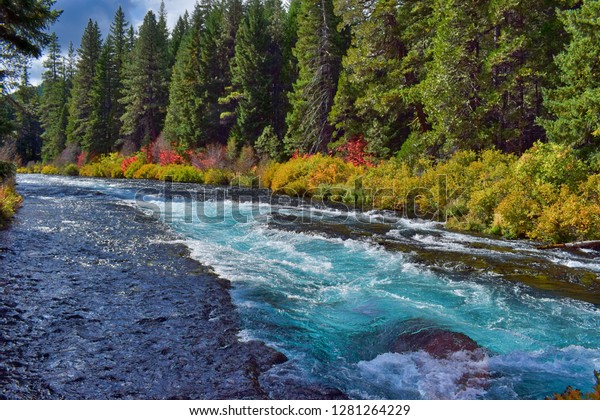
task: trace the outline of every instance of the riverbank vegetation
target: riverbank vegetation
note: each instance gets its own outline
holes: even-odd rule
[[[15,172],[15,166],[12,164],[0,161],[0,229],[6,226],[9,220],[11,219],[22,202],[22,197],[16,192],[14,180]]]
[[[19,163],[21,172],[167,180],[213,184],[269,187],[276,193],[295,194],[361,207],[395,210],[407,215],[446,221],[451,228],[550,242],[589,240],[600,238],[600,34],[600,1],[555,0],[544,2],[478,2],[377,0],[366,5],[358,0],[294,0],[285,8],[279,0],[218,0],[200,3],[169,30],[165,8],[147,13],[139,29],[131,27],[120,7],[105,39],[96,23],[90,19],[77,50],[71,45],[65,55],[56,36],[49,37],[42,86],[30,87],[25,67],[19,88],[2,101],[4,131],[0,157]]]

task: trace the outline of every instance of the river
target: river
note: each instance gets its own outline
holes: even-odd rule
[[[271,398],[287,398],[286,386],[301,382],[318,383],[358,399],[539,399],[564,390],[568,384],[586,390],[594,384],[593,370],[600,368],[600,253],[593,251],[539,251],[533,244],[451,232],[436,222],[398,218],[392,213],[353,211],[307,203],[301,204],[257,190],[226,189],[188,185],[165,186],[156,182],[55,177],[29,175],[17,177],[22,194],[34,189],[42,200],[44,188],[55,191],[46,197],[50,209],[62,200],[73,200],[72,194],[61,194],[59,189],[84,191],[79,201],[96,197],[131,207],[131,218],[140,210],[167,226],[169,234],[141,238],[154,244],[184,244],[193,258],[232,284],[230,292],[240,320],[239,342],[263,341],[289,358],[261,375],[260,382]],[[440,357],[419,349],[401,352],[391,351],[396,338],[415,326],[466,334],[484,350],[477,358],[463,350]],[[107,218],[109,214],[88,214],[89,218]],[[153,293],[160,294],[160,285],[154,284]]]

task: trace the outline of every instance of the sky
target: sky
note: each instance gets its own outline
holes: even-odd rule
[[[142,22],[145,15],[149,9],[158,12],[161,0],[57,0],[53,8],[64,11],[57,22],[48,31],[57,33],[63,52],[66,52],[70,41],[77,48],[86,25],[90,18],[98,22],[103,38],[107,35],[111,23],[119,5],[122,7],[128,21],[137,28]],[[179,17],[187,10],[192,11],[197,0],[165,0],[169,27],[172,28]],[[35,85],[41,83],[42,64],[44,57],[33,61],[30,77],[31,83]]]

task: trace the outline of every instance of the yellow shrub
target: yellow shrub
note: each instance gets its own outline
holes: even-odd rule
[[[160,171],[161,166],[154,164],[144,164],[133,174],[133,178],[140,179],[158,179],[158,175]]]
[[[204,174],[204,183],[214,185],[227,185],[233,177],[233,173],[229,171],[213,168],[209,168]]]
[[[558,199],[554,204],[544,208],[536,226],[530,233],[530,238],[555,243],[560,243],[590,239],[596,239],[600,237],[600,205],[597,200],[585,200],[578,194],[574,194],[567,186],[563,186]]]
[[[22,197],[17,194],[13,186],[8,184],[6,185],[0,186],[0,227],[4,226],[6,220],[10,219],[14,214],[17,208],[21,205],[22,201]]]
[[[346,183],[350,178],[363,172],[362,168],[353,165],[345,162],[341,159],[337,158],[324,157],[322,161],[318,162],[310,171],[308,177],[308,186],[310,190],[315,190],[322,185],[333,185]]]
[[[275,175],[279,168],[282,164],[272,161],[267,164],[266,168],[262,172],[260,179],[261,183],[261,187],[266,188],[271,188],[272,181]]]
[[[536,228],[539,218],[542,214],[545,207],[554,204],[558,198],[558,193],[555,187],[550,184],[535,185],[515,183],[510,192],[499,204],[495,211],[492,231],[503,235],[508,238],[531,237],[532,233]]]
[[[409,197],[414,195],[418,186],[418,177],[413,176],[410,168],[405,162],[387,161],[376,167],[366,169],[364,175],[360,178],[355,177],[351,178],[348,186],[355,188],[355,194],[366,206],[375,208],[395,210],[405,212],[407,209],[407,202]]]
[[[165,180],[169,179],[174,182],[193,183],[204,183],[204,178],[203,173],[199,170],[189,165],[169,165],[164,167],[157,172],[157,176],[158,176],[160,180]]]
[[[47,175],[56,175],[60,173],[60,170],[54,166],[50,165],[44,165],[41,171],[42,174]]]

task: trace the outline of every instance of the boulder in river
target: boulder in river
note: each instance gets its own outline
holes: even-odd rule
[[[425,324],[420,321],[407,321],[407,327],[402,334],[400,334],[392,344],[391,351],[397,353],[424,351],[432,356],[436,358],[448,358],[453,354],[460,351],[472,352],[477,359],[483,358],[485,351],[472,339],[465,334],[444,329],[434,326]]]

